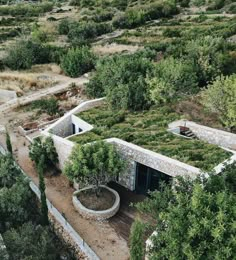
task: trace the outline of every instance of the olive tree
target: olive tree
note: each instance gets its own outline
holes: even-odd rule
[[[93,143],[87,144],[83,146],[76,146],[72,152],[68,162],[66,164],[64,171],[65,175],[72,181],[75,180],[80,182],[86,185],[93,185],[95,188],[96,194],[99,195],[99,189],[100,185],[105,184],[117,177],[120,173],[121,175],[125,165],[125,163],[120,154],[117,150],[115,146],[104,141],[100,141]]]

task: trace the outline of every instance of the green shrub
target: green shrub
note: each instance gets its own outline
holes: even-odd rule
[[[45,99],[37,100],[33,102],[32,101],[31,108],[34,109],[39,109],[40,111],[41,112],[45,112],[49,115],[51,116],[55,115],[59,113],[59,107],[58,100],[55,98],[48,98],[50,99]]]
[[[4,59],[4,63],[10,68],[14,70],[29,69],[30,69],[32,65],[36,64],[47,63],[50,61],[50,55],[49,50],[46,46],[41,44],[41,43],[34,42],[31,40],[19,40],[19,41],[8,49],[7,57]]]
[[[144,237],[145,225],[139,220],[134,220],[136,221],[132,224],[130,236],[130,252],[131,260],[141,260],[144,258],[145,252],[145,241]]]
[[[101,97],[105,95],[107,96],[109,103],[113,109],[125,109],[138,110],[146,108],[150,105],[147,94],[147,85],[145,79],[147,74],[149,70],[152,70],[152,64],[149,59],[145,57],[146,53],[144,51],[144,57],[142,54],[138,53],[134,55],[116,56],[99,61],[96,67],[96,72],[86,87],[87,94],[94,97]]]
[[[91,50],[87,47],[85,46],[83,47],[77,48],[73,48],[68,51],[67,54],[64,55],[61,60],[61,67],[65,73],[69,76],[73,77],[77,77],[93,69],[95,64],[95,56]]]

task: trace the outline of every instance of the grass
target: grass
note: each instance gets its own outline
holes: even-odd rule
[[[72,137],[70,140],[75,142],[81,145],[90,142],[113,137],[119,138],[145,148],[199,168],[206,171],[212,170],[218,164],[229,157],[230,153],[214,145],[209,144],[199,140],[187,139],[175,135],[167,131],[168,123],[181,118],[180,116],[168,107],[157,108],[153,107],[149,111],[137,112],[117,112],[111,111],[105,104],[104,106],[86,111],[77,115],[81,118],[94,126],[93,130],[84,134]]]

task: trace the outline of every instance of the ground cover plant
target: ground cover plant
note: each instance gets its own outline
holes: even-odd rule
[[[116,112],[112,110],[106,105],[92,109],[78,114],[79,117],[94,126],[93,130],[87,133],[73,137],[69,139],[81,145],[86,143],[107,138],[116,137],[135,144],[139,145],[144,148],[154,151],[189,164],[204,170],[210,170],[215,166],[230,156],[230,153],[214,145],[209,144],[199,140],[187,139],[177,136],[167,131],[168,124],[175,120],[180,119],[180,116],[176,113],[167,105],[163,107],[153,107],[148,110],[140,112],[134,112],[120,111]]]

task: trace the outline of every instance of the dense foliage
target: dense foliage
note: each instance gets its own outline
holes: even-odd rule
[[[65,167],[64,171],[66,175],[71,181],[75,180],[85,185],[92,185],[96,187],[96,191],[99,191],[99,185],[106,185],[107,183],[120,175],[125,166],[124,160],[122,160],[121,156],[116,149],[114,145],[101,141],[82,146],[76,146],[73,151]]]
[[[59,106],[58,101],[57,99],[52,97],[53,98],[46,99],[42,99],[34,101],[31,103],[30,108],[34,109],[38,109],[40,113],[45,112],[49,115],[52,116],[53,116],[59,113]]]
[[[27,4],[21,4],[4,6],[0,6],[0,14],[1,16],[5,15],[20,16],[29,16],[27,17],[33,16],[37,16],[46,12],[47,12],[51,11],[53,7],[53,3],[47,2],[42,2],[44,3],[33,4],[35,5]]]
[[[202,101],[206,108],[213,112],[215,112],[218,116],[223,125],[232,130],[236,128],[236,101],[235,103],[236,97],[236,74],[234,74],[229,77],[224,77],[222,76],[217,78],[212,84],[208,85],[207,89],[202,92]]]
[[[63,245],[54,234],[49,227],[45,226],[43,228],[40,224],[42,217],[38,209],[38,202],[35,195],[33,193],[30,188],[28,179],[23,174],[21,170],[16,165],[11,155],[5,155],[7,156],[0,155],[0,232],[2,235],[10,259],[34,259],[38,260],[51,259],[61,259],[61,251],[66,259],[74,259],[65,249]],[[0,256],[2,257],[3,250],[0,246]]]
[[[155,75],[146,81],[148,82],[150,94],[150,99],[153,103],[158,104],[169,102],[178,96],[188,95],[198,92],[198,85],[196,72],[192,63],[183,59],[175,59],[171,57],[163,60],[156,64],[153,74]]]
[[[58,155],[55,148],[53,140],[51,137],[48,137],[44,139],[39,138],[35,138],[31,145],[30,146],[29,157],[30,157],[32,161],[34,161],[37,167],[38,167],[39,164],[43,155],[44,159],[44,166],[43,170],[48,170],[52,167],[55,167],[58,162]]]
[[[87,92],[90,96],[97,97],[107,96],[108,101],[112,108],[117,109],[125,109],[138,110],[146,108],[149,106],[148,93],[147,84],[145,80],[147,73],[152,69],[152,65],[149,58],[136,54],[137,55],[117,56],[99,61],[96,67],[96,72],[86,87]]]
[[[212,175],[208,178],[198,178],[194,181],[179,178],[178,182],[174,189],[163,185],[162,190],[158,191],[152,192],[150,197],[138,205],[139,210],[151,215],[156,224],[151,228],[155,228],[156,233],[151,236],[152,246],[149,247],[149,255],[150,259],[233,259],[236,253],[235,240],[236,231],[235,226],[236,217],[235,212],[236,198],[235,194],[236,180],[236,163],[226,167],[221,175]]]
[[[83,47],[77,48],[73,48],[69,50],[68,51],[62,58],[61,61],[61,67],[68,76],[74,77],[78,77],[94,68],[95,60],[96,59],[94,54],[93,53],[88,47],[84,46]]]

